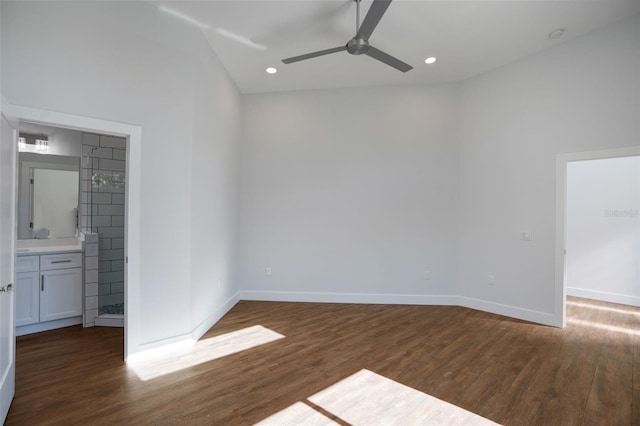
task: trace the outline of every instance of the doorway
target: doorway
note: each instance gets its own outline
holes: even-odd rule
[[[76,130],[90,134],[99,134],[122,139],[126,145],[126,179],[124,191],[126,195],[123,219],[124,223],[123,252],[125,261],[124,272],[124,303],[125,307],[124,330],[124,355],[125,361],[129,354],[136,352],[139,346],[137,337],[138,331],[140,304],[139,276],[140,226],[140,174],[141,130],[139,126],[43,110],[12,105],[8,105],[6,109],[10,117],[18,121],[59,128]]]
[[[570,162],[567,166],[567,244],[566,267],[567,295],[572,296],[640,307],[639,247],[640,243],[639,201],[640,195],[640,156],[635,156]]]
[[[620,277],[609,276],[608,279],[618,279],[617,283],[605,289],[605,285],[596,281],[607,279],[606,275],[587,279],[594,271],[583,273],[582,267],[586,264],[592,267],[607,260],[601,257],[610,257],[636,250],[640,236],[640,229],[631,230],[631,236],[628,232],[637,222],[638,208],[618,200],[631,199],[625,191],[611,191],[611,185],[626,175],[618,170],[610,176],[597,175],[603,171],[610,170],[616,159],[620,160],[615,166],[628,165],[624,160],[637,158],[640,154],[640,147],[625,148],[558,155],[556,173],[556,249],[555,308],[554,317],[556,326],[566,327],[566,300],[568,294],[576,296],[597,298],[616,303],[633,301],[633,298],[621,298],[623,292],[631,293],[629,287],[635,278],[637,286],[637,263],[626,263],[626,269]],[[593,187],[591,193],[581,193],[590,189],[577,179],[589,180]],[[613,160],[609,164],[598,160]],[[601,194],[608,185],[607,193]],[[581,206],[590,211],[581,211]],[[607,245],[603,247],[603,241],[608,241]],[[600,195],[595,195],[599,189]]]

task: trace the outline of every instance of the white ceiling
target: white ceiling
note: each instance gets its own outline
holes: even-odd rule
[[[205,27],[202,31],[219,58],[243,93],[363,86],[449,82],[462,80],[543,50],[640,12],[640,0],[539,0],[465,1],[397,0],[393,1],[369,40],[372,45],[413,66],[413,70],[402,73],[365,55],[355,56],[342,52],[287,65],[280,59],[343,45],[355,34],[356,5],[353,0],[293,0],[285,1],[263,0],[162,1],[154,3],[192,18]],[[550,40],[547,35],[556,28],[565,28],[565,34],[559,40]],[[361,20],[363,20],[372,0],[361,0]],[[435,55],[439,60],[433,65],[425,65],[424,58]],[[278,68],[277,74],[269,75],[264,70],[271,66]],[[239,36],[245,43],[229,38],[229,33]]]

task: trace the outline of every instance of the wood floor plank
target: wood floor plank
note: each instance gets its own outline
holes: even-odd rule
[[[559,354],[560,358],[558,368],[541,400],[535,418],[537,423],[545,419],[555,424],[570,425],[578,425],[582,423],[584,415],[584,411],[591,389],[601,350],[601,343],[598,339],[602,332],[595,328],[583,325],[596,321],[599,311],[594,309],[586,309],[569,305],[567,312],[569,320],[566,330],[557,330],[567,336],[563,339],[563,346]]]
[[[620,318],[618,314],[601,308],[606,306],[601,303],[597,303],[599,313],[596,317],[595,324],[602,327],[614,326],[601,332],[596,337],[601,344],[601,349],[583,419],[583,425],[599,425],[609,422],[613,424],[628,424],[632,415],[633,385],[633,335],[624,331],[626,323],[626,318]],[[610,324],[611,319],[616,322]]]
[[[251,425],[298,402],[310,404],[306,399],[364,368],[504,425],[640,424],[640,336],[623,330],[633,330],[640,318],[640,309],[573,298],[568,306],[568,317],[576,321],[563,330],[459,307],[250,302],[240,302],[203,337],[202,341],[257,325],[282,334],[284,338],[217,359],[205,359],[201,362],[143,381],[132,367],[123,363],[123,329],[73,327],[17,338],[16,394],[6,425],[87,424],[96,425],[128,424]],[[615,332],[588,324],[604,324],[614,327]]]

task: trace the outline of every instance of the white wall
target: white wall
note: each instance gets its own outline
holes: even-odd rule
[[[244,96],[244,131],[241,168],[241,283],[244,297],[263,299],[360,301],[417,303],[432,300],[419,295],[450,295],[455,289],[457,262],[458,161],[457,156],[458,91],[453,85],[367,88],[293,92]],[[272,276],[265,276],[266,267],[272,267]],[[425,270],[431,271],[430,281],[425,280]]]
[[[543,319],[554,311],[555,164],[556,154],[639,145],[640,138],[638,120],[640,113],[640,23],[638,17],[567,42],[542,53],[470,80],[463,85],[460,131],[460,260],[459,293],[470,299],[472,305],[496,311],[504,310],[504,305],[522,310],[522,314]],[[519,240],[520,230],[532,230],[533,241]],[[495,285],[487,285],[488,274],[495,274]]]
[[[239,285],[236,272],[238,251],[239,179],[239,163],[241,120],[241,98],[236,87],[231,81],[228,75],[219,68],[214,72],[202,67],[198,72],[197,79],[201,85],[194,95],[193,120],[193,142],[191,158],[191,221],[190,246],[191,252],[190,267],[192,288],[191,303],[192,328],[197,331],[194,336],[204,333],[237,301]]]
[[[638,212],[640,205],[640,156],[572,162],[567,165],[567,244],[566,269],[568,294],[613,302],[640,306],[640,218]]]
[[[416,86],[297,92],[244,96],[241,209],[241,283],[244,297],[261,299],[402,302],[431,303],[439,299],[420,295],[452,296],[440,300],[555,325],[554,311],[555,169],[557,153],[631,146],[639,144],[639,81],[640,25],[636,17],[459,84],[444,87]],[[520,241],[522,230],[532,232],[532,241]],[[432,279],[426,283],[423,271],[431,269]],[[265,276],[265,267],[272,267],[273,276]]]
[[[237,189],[237,129],[240,111],[238,91],[198,29],[160,11],[151,4],[143,2],[6,2],[2,1],[2,93],[13,104],[139,125],[142,129],[141,200],[141,224],[128,224],[140,228],[141,258],[129,261],[139,262],[141,282],[132,284],[139,286],[141,302],[140,309],[139,341],[130,343],[130,348],[161,340],[190,335],[196,326],[212,320],[211,313],[223,307],[238,288],[234,277],[237,203],[232,201]],[[204,264],[210,266],[209,277],[201,273]],[[205,154],[212,157],[204,164],[200,157]],[[217,285],[217,275],[223,278],[221,289]],[[45,66],[33,67],[34,62]]]

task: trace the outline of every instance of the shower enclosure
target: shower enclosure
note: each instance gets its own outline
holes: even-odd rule
[[[122,319],[124,314],[124,236],[126,171],[126,139],[103,135],[85,134],[83,146],[86,167],[85,172],[86,180],[82,189],[83,214],[82,225],[87,231],[98,234],[98,314],[95,325],[116,325],[114,324],[101,324],[118,318]]]

